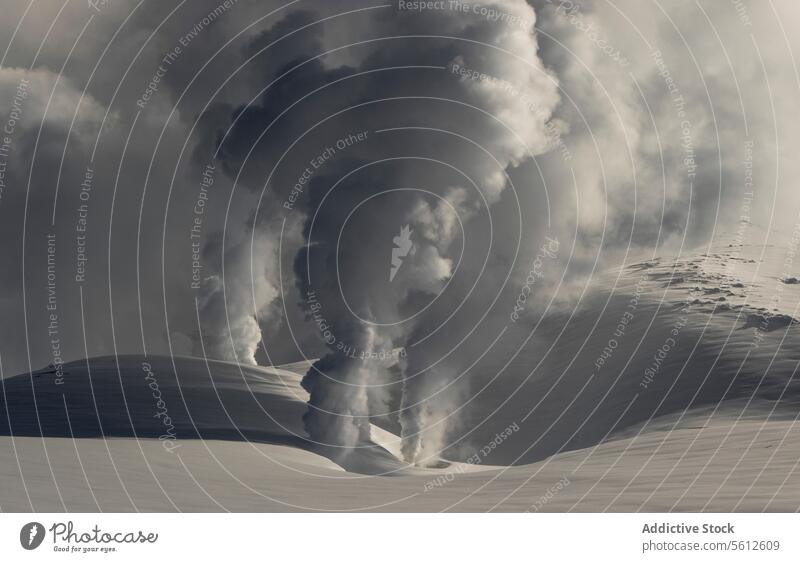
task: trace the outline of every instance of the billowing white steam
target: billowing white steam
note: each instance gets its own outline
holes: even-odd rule
[[[549,121],[559,100],[556,79],[546,71],[537,55],[538,47],[533,27],[535,20],[534,10],[523,1],[510,0],[492,3],[495,11],[509,15],[491,26],[492,35],[479,37],[486,45],[477,59],[466,56],[457,56],[448,70],[458,78],[470,104],[490,114],[495,119],[494,126],[476,128],[471,139],[492,156],[485,161],[490,162],[478,178],[484,200],[489,204],[496,202],[507,185],[506,169],[534,155],[545,152],[554,146],[558,127]],[[402,427],[403,453],[409,463],[428,462],[444,447],[450,425],[456,420],[448,415],[454,410],[460,393],[453,382],[458,373],[451,367],[441,366],[410,376],[404,381],[400,419]],[[471,218],[482,203],[474,192],[460,186],[447,189],[437,206],[420,203],[409,218],[423,238],[425,247],[417,254],[425,257],[426,247],[430,250],[428,262],[434,264],[443,259],[458,233],[458,220],[465,222]],[[428,285],[435,280],[421,277],[414,280]],[[463,35],[469,35],[469,20],[464,20]],[[441,272],[441,267],[431,266],[432,270]]]
[[[258,319],[267,321],[270,306],[279,294],[275,277],[277,254],[277,244],[274,238],[258,232],[253,238],[251,251],[250,240],[240,243],[226,254],[224,275],[216,275],[205,279],[199,304],[200,323],[204,348],[207,356],[224,360],[256,365],[255,354],[262,337]]]
[[[398,318],[408,296],[421,292],[436,294],[453,274],[452,244],[460,237],[461,227],[487,205],[497,202],[507,183],[506,169],[554,147],[559,126],[550,121],[559,99],[557,81],[539,60],[534,11],[524,0],[496,0],[485,4],[486,12],[474,13],[445,9],[429,14],[398,13],[376,15],[373,31],[387,37],[428,33],[431,41],[379,45],[358,64],[387,67],[432,64],[447,66],[435,77],[426,69],[398,86],[429,101],[420,101],[406,117],[409,124],[439,126],[439,143],[429,148],[436,156],[469,175],[475,185],[443,183],[434,175],[427,178],[433,199],[415,195],[400,203],[373,199],[370,218],[348,217],[351,206],[403,178],[413,184],[413,171],[396,170],[350,187],[320,210],[326,220],[319,220],[295,264],[300,292],[315,291],[337,340],[370,355],[405,345],[414,327],[413,321],[390,327],[364,324],[353,316],[352,306],[363,317]],[[274,273],[278,269],[274,238],[257,230],[254,251],[246,245],[227,252],[225,276],[210,279],[200,310],[208,355],[252,363],[261,336],[256,316],[261,318],[277,295]],[[382,363],[349,358],[328,341],[330,352],[307,373],[303,383],[311,396],[305,422],[311,439],[345,451],[369,439],[369,417],[385,414],[395,373]],[[458,372],[444,365],[435,371],[402,378],[401,422],[406,460],[416,462],[439,452],[450,424],[452,392],[441,392]],[[397,227],[410,224],[415,247],[403,258],[402,271],[385,291],[391,247],[382,247],[383,237],[390,242],[397,231],[376,233],[387,225],[373,222],[375,216],[401,220]],[[340,94],[343,108],[361,98],[389,98],[397,93],[382,75],[368,75],[353,83],[359,93],[331,90],[321,103],[332,104]],[[366,162],[408,151],[383,134],[382,142],[364,143],[349,154]],[[382,107],[366,106],[353,123],[347,124],[348,131],[375,129],[388,118]],[[342,290],[330,269],[334,262],[344,278],[358,281],[356,300],[347,307],[335,304]],[[305,81],[327,83],[339,78],[336,69],[307,66]],[[363,233],[357,249],[335,243],[345,220],[350,228]],[[363,268],[360,257],[386,255],[387,267],[378,274]],[[353,168],[344,161],[327,163],[325,172],[339,177]],[[297,201],[297,207],[314,205],[313,185],[307,190],[311,201]],[[394,115],[387,125],[404,123]],[[441,131],[458,132],[447,137]]]

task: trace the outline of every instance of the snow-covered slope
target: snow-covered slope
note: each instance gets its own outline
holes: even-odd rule
[[[681,257],[646,260],[594,277],[590,289],[578,304],[547,313],[532,335],[527,325],[506,349],[475,369],[468,416],[453,441],[450,457],[468,455],[511,423],[518,423],[522,429],[491,454],[493,463],[502,465],[535,462],[560,452],[594,446],[623,434],[660,428],[665,415],[680,421],[695,410],[710,411],[717,415],[792,420],[800,410],[800,382],[794,373],[800,359],[799,327],[800,285],[790,281],[793,245],[783,237],[785,244],[736,243],[725,238],[706,252]]]
[[[596,277],[577,307],[549,311],[525,345],[513,347],[473,373],[470,398],[442,456],[455,463],[440,469],[410,468],[398,459],[398,437],[374,426],[372,440],[345,461],[309,442],[301,426],[307,395],[298,384],[308,362],[263,369],[189,358],[138,357],[98,358],[65,365],[62,385],[48,369],[3,380],[0,411],[0,506],[4,510],[432,510],[795,510],[800,503],[800,430],[796,422],[800,393],[796,371],[800,354],[797,323],[800,289],[793,261],[797,240],[783,235],[781,244],[756,240],[749,234],[720,241],[707,252],[642,261]],[[484,455],[482,451],[509,425],[519,427]]]
[[[284,445],[334,457],[350,472],[389,473],[405,468],[405,464],[377,444],[366,444],[345,459],[338,458],[335,451],[326,451],[307,440],[302,421],[308,395],[300,385],[301,375],[288,369],[255,367],[188,357],[136,356],[94,358],[65,364],[61,377],[51,368],[1,381],[5,399],[0,404],[0,435],[91,438],[104,437],[137,437],[141,439],[158,439],[167,450],[175,443],[191,439],[238,441]]]

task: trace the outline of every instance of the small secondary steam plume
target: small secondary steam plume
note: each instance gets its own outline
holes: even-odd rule
[[[243,241],[225,254],[226,261],[224,275],[214,275],[205,279],[201,288],[201,297],[199,303],[199,313],[204,349],[207,356],[229,361],[255,365],[255,353],[262,337],[258,319],[264,320],[270,306],[278,295],[274,264],[277,259],[277,239],[258,230],[252,240]]]
[[[411,463],[423,462],[429,464],[435,461],[446,444],[447,435],[451,422],[450,417],[462,397],[461,387],[453,382],[457,373],[448,367],[437,366],[426,373],[426,379],[418,383],[413,378],[404,380],[400,417],[401,427],[401,448],[404,458]]]

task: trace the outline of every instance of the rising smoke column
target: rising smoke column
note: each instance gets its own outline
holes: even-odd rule
[[[203,304],[203,327],[214,354],[252,362],[261,334],[256,317],[271,307],[279,281],[275,239],[281,222],[301,225],[302,235],[283,244],[285,252],[297,251],[293,269],[300,305],[311,326],[326,326],[318,335],[330,351],[308,371],[302,383],[311,395],[305,425],[312,440],[344,453],[369,439],[369,419],[404,404],[400,418],[409,462],[439,447],[449,422],[438,423],[426,446],[419,431],[452,407],[440,402],[447,393],[439,392],[459,371],[448,366],[404,376],[402,366],[373,358],[406,345],[415,328],[424,324],[426,306],[438,298],[437,306],[453,308],[458,305],[444,289],[453,277],[459,251],[470,251],[463,226],[499,200],[507,182],[507,169],[554,147],[553,131],[560,126],[551,117],[559,101],[557,82],[539,60],[534,29],[535,13],[523,0],[488,2],[476,13],[445,9],[421,13],[394,8],[366,13],[352,26],[376,40],[347,48],[344,65],[335,57],[321,60],[324,30],[311,13],[292,14],[256,40],[247,52],[256,52],[257,46],[283,41],[282,34],[304,27],[282,43],[275,59],[265,54],[257,84],[273,84],[254,105],[230,109],[231,132],[226,132],[219,152],[225,171],[258,192],[268,182],[258,210],[241,239],[253,238],[261,247],[252,250],[250,242],[226,249],[225,276],[211,277]],[[402,237],[407,226],[412,247],[393,258],[394,238]],[[306,168],[312,168],[299,191],[291,192]],[[353,39],[346,26],[330,36]],[[218,126],[207,131],[214,138],[222,136]],[[315,311],[308,310],[312,295]]]
[[[249,195],[261,193],[260,214],[253,213],[243,225],[232,224],[225,248],[218,236],[205,244],[204,257],[209,263],[220,253],[222,260],[215,273],[204,278],[199,297],[199,317],[203,341],[195,352],[213,358],[256,365],[255,355],[262,338],[264,324],[275,325],[280,321],[279,284],[279,245],[281,236],[286,247],[295,247],[299,229],[291,221],[281,234],[282,205],[294,180],[292,172],[267,190],[263,183],[270,170],[268,166],[285,148],[284,139],[294,137],[308,126],[308,121],[291,113],[284,119],[278,118],[300,95],[335,78],[341,70],[328,71],[314,58],[322,49],[319,27],[311,27],[306,33],[297,33],[298,29],[311,26],[318,17],[307,10],[296,10],[253,38],[244,49],[244,56],[253,58],[238,76],[238,83],[250,81],[250,89],[257,92],[300,63],[306,62],[301,70],[274,87],[266,89],[258,102],[237,105],[218,103],[201,115],[198,126],[205,141],[196,147],[194,156],[197,166],[202,166],[210,153],[216,155],[225,174],[238,182],[237,187]],[[326,104],[321,103],[321,111],[327,110]],[[271,135],[264,134],[269,126]],[[331,99],[332,104],[342,101]]]
[[[262,337],[259,319],[273,318],[271,307],[279,294],[275,264],[277,260],[277,235],[268,236],[263,232],[257,230],[252,240],[242,241],[226,253],[227,267],[223,274],[209,276],[204,279],[198,306],[205,354],[210,357],[234,362],[256,365],[255,353]]]
[[[448,105],[437,101],[396,102],[391,119],[366,112],[367,122],[353,118],[352,123],[428,129],[397,136],[403,143],[387,138],[368,146],[378,156],[401,159],[362,174],[340,187],[346,194],[332,197],[327,191],[338,178],[321,183],[308,205],[315,211],[306,226],[306,246],[295,262],[301,294],[313,290],[322,300],[335,342],[329,344],[330,352],[313,366],[303,381],[311,395],[310,408],[304,420],[311,439],[347,450],[369,439],[369,416],[378,414],[382,405],[370,399],[376,383],[382,388],[402,388],[400,419],[405,460],[413,463],[436,454],[443,445],[456,392],[446,390],[459,371],[446,365],[395,379],[384,363],[351,358],[336,345],[367,355],[405,345],[421,318],[406,314],[410,302],[424,293],[429,301],[442,290],[453,273],[453,251],[464,224],[498,199],[506,185],[506,168],[551,148],[554,141],[547,124],[558,101],[557,84],[537,58],[533,10],[522,1],[495,2],[491,7],[505,18],[467,16],[445,11],[426,18],[399,13],[392,22],[380,22],[387,35],[425,31],[426,26],[434,26],[438,32],[468,38],[471,43],[433,41],[379,52],[369,61],[386,65],[443,63],[446,69],[435,75],[422,71],[394,91],[379,82],[372,85],[373,98],[406,95],[459,101]],[[403,161],[401,156],[414,152],[452,164],[467,172],[475,187],[462,177],[455,184],[453,176],[411,160]],[[413,233],[413,247],[401,261],[392,241],[403,240],[403,232]],[[428,195],[405,186],[403,194],[391,191],[394,186],[424,185]]]

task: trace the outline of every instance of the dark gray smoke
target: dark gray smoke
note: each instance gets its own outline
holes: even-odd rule
[[[235,111],[230,133],[222,133],[220,154],[229,173],[262,194],[250,232],[256,240],[276,237],[276,224],[303,225],[301,236],[283,235],[283,252],[298,252],[294,265],[301,308],[329,351],[308,373],[303,383],[311,395],[305,426],[313,440],[347,450],[368,440],[370,417],[386,415],[403,402],[402,422],[408,461],[415,461],[419,451],[438,449],[420,445],[420,429],[429,424],[431,391],[452,380],[452,371],[436,368],[406,377],[396,355],[450,281],[466,249],[463,227],[498,201],[507,184],[507,170],[553,147],[562,124],[550,120],[558,101],[557,82],[538,59],[533,10],[521,0],[488,3],[486,13],[467,14],[449,9],[420,13],[396,8],[362,16],[375,41],[320,59],[324,43],[314,13],[295,13],[254,41],[247,52],[258,53],[260,47],[285,41],[281,53],[292,52],[290,60],[264,58],[263,83],[272,85],[252,104]],[[231,326],[211,333],[215,355],[253,362],[260,337],[258,328],[277,293],[279,260],[273,245],[253,251],[236,247],[226,252],[226,282],[210,280],[203,310],[207,327]],[[251,273],[259,280],[260,288],[252,287]]]
[[[481,371],[472,365],[479,355],[503,359],[490,344],[507,325],[528,335],[552,293],[564,307],[572,307],[594,273],[641,255],[705,244],[715,228],[735,223],[744,204],[755,223],[792,230],[797,199],[791,154],[798,141],[791,119],[798,111],[791,41],[798,19],[794,2],[776,0],[774,10],[749,10],[747,23],[731,4],[674,0],[655,12],[649,4],[537,0],[493,2],[415,12],[365,1],[237,2],[213,18],[170,65],[146,103],[138,103],[168,53],[220,4],[198,0],[181,4],[107,2],[99,13],[81,3],[54,3],[27,10],[23,2],[9,3],[0,26],[10,44],[0,68],[0,123],[5,127],[0,206],[5,268],[0,274],[7,323],[1,329],[3,376],[56,362],[115,353],[195,353],[249,364],[324,357],[305,379],[312,396],[307,423],[313,439],[346,450],[368,440],[370,420],[403,434],[406,459],[423,463],[484,420],[488,412],[464,413],[480,386],[475,379],[496,374],[496,363]],[[561,248],[512,324],[508,322],[545,235],[558,240]],[[188,236],[193,227],[201,175],[208,165],[216,166],[199,237],[200,258]],[[745,161],[751,161],[755,193],[746,196]],[[51,334],[50,297],[57,299],[57,335]]]
[[[206,350],[212,356],[252,363],[272,357],[263,331],[283,329],[279,342],[291,341],[305,356],[322,357],[304,379],[311,396],[306,425],[312,439],[345,451],[369,440],[369,421],[397,424],[408,461],[425,463],[443,449],[470,393],[463,340],[473,324],[487,322],[482,304],[493,304],[499,286],[513,303],[545,233],[558,241],[572,271],[558,292],[563,302],[578,294],[590,268],[617,263],[632,246],[660,248],[703,240],[721,205],[720,166],[711,166],[718,148],[704,90],[662,42],[663,60],[614,38],[614,51],[597,48],[597,34],[603,33],[602,10],[541,1],[536,12],[522,1],[487,2],[485,11],[379,9],[321,20],[334,12],[293,11],[247,42],[242,51],[253,98],[218,104],[201,115],[202,143],[194,148],[199,163],[209,153],[217,154],[225,175],[246,189],[238,208],[251,210],[245,229],[232,228],[224,247],[224,263],[205,281],[199,309]],[[560,269],[554,262],[551,276],[541,280],[519,319],[524,324],[560,278]],[[665,66],[685,97],[688,136],[665,82]],[[715,108],[717,117],[736,113],[722,102]],[[292,328],[291,315],[305,318],[306,328]],[[499,306],[487,318],[507,317],[507,309]],[[735,154],[740,139],[732,139],[726,153]],[[722,162],[722,169],[735,168],[739,162]],[[352,29],[362,30],[353,44]]]
[[[314,365],[303,382],[312,395],[305,425],[313,439],[348,450],[369,439],[369,417],[383,415],[395,396],[401,394],[399,419],[402,429],[404,454],[409,463],[434,456],[443,444],[448,422],[447,391],[456,373],[450,368],[430,367],[413,374],[404,372],[405,360],[396,368],[374,359],[408,347],[410,335],[425,317],[425,310],[448,285],[465,247],[463,226],[496,202],[507,184],[506,169],[553,146],[554,139],[547,124],[558,101],[556,81],[541,65],[533,32],[534,12],[522,2],[501,2],[492,7],[508,19],[470,17],[447,11],[423,15],[399,13],[375,23],[384,36],[432,32],[464,39],[403,42],[402,47],[377,51],[359,62],[359,71],[405,66],[404,70],[360,80],[367,105],[351,112],[338,130],[365,133],[362,149],[341,166],[326,167],[327,176],[311,183],[303,248],[295,263],[301,295],[315,295],[330,333],[329,353]]]

